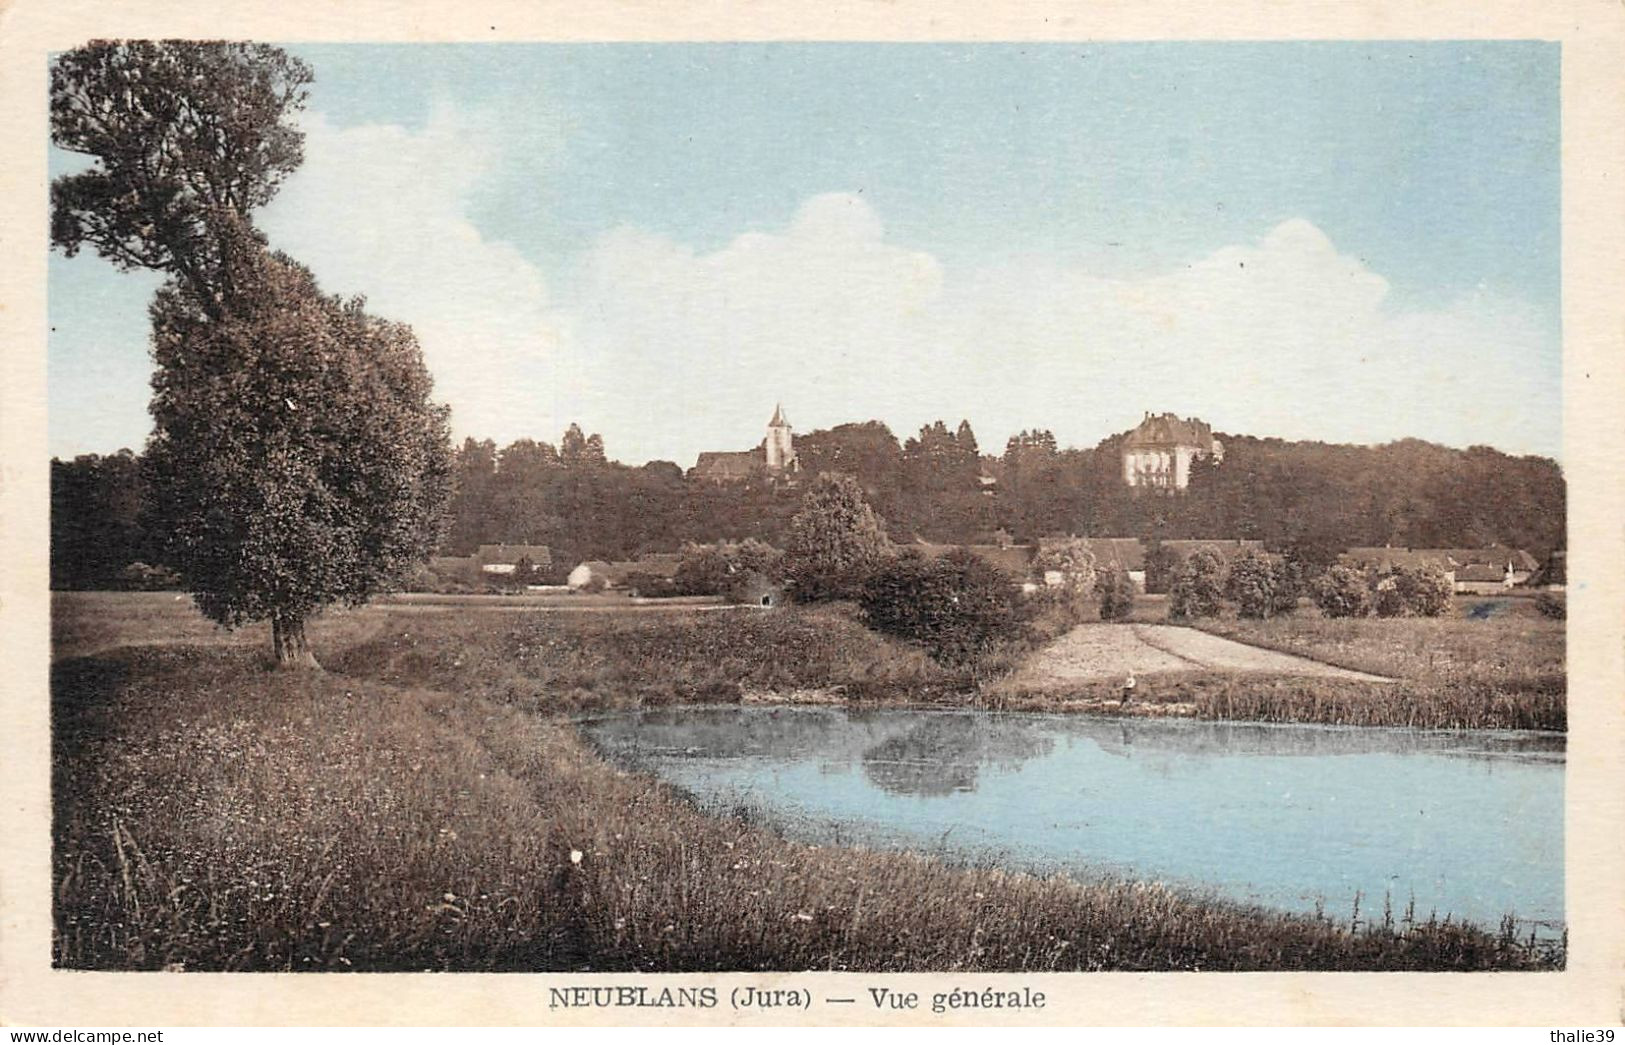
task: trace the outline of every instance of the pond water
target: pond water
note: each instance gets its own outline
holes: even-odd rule
[[[1494,927],[1510,912],[1524,925],[1557,926],[1563,921],[1563,736],[1551,734],[1432,731],[943,711],[690,707],[592,720],[582,727],[608,758],[680,786],[709,809],[751,808],[793,837],[915,849],[1015,869],[1126,876],[1217,893],[1230,899],[1348,918],[1360,893],[1362,917],[1381,918],[1386,897],[1398,919],[1414,897],[1417,917],[1452,915]]]

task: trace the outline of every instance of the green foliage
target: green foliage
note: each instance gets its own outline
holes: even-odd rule
[[[52,186],[52,241],[71,257],[86,243],[124,270],[143,268],[167,273],[211,311],[233,291],[222,229],[270,201],[282,182],[302,162],[302,134],[291,119],[303,108],[312,73],[306,64],[275,47],[259,44],[132,41],[94,43],[59,55],[52,62],[50,113],[52,141],[62,149],[91,157],[96,162],[87,170],[58,178]]]
[[[1099,613],[1102,620],[1126,620],[1133,612],[1135,596],[1135,586],[1125,570],[1118,567],[1099,572],[1096,582],[1096,594],[1099,605]]]
[[[761,594],[771,594],[783,581],[783,552],[759,540],[748,538],[741,542],[726,541],[709,544],[686,543],[681,550],[682,557],[673,579],[674,591],[688,595],[720,595],[732,602],[759,601]]]
[[[1096,560],[1085,541],[1074,537],[1047,542],[1035,560],[1035,566],[1044,576],[1046,586],[1052,589],[1056,596],[1081,602],[1093,594],[1096,586],[1097,570]],[[1051,584],[1052,575],[1059,575],[1059,584]]]
[[[1155,538],[1148,542],[1145,552],[1145,586],[1148,594],[1166,594],[1171,590],[1175,573],[1179,565],[1179,559],[1175,552]]]
[[[120,588],[136,591],[150,591],[173,590],[182,587],[182,578],[172,570],[162,566],[155,566],[136,560],[123,568],[119,573]]]
[[[784,571],[797,601],[806,602],[855,597],[869,576],[892,552],[883,521],[868,504],[855,478],[839,473],[822,473],[806,493],[800,511],[791,522],[784,559]]]
[[[1175,572],[1171,588],[1169,605],[1170,617],[1177,619],[1213,617],[1219,614],[1224,587],[1224,562],[1218,554],[1207,548],[1199,548],[1184,560]]]
[[[1296,567],[1283,557],[1249,549],[1231,561],[1224,594],[1237,604],[1239,616],[1252,619],[1262,619],[1295,611],[1301,588]]]
[[[63,176],[52,185],[52,241],[71,256],[87,242],[120,267],[152,269],[170,275],[153,304],[153,434],[148,450],[155,528],[164,538],[164,561],[179,570],[203,612],[226,626],[269,619],[278,663],[314,663],[304,639],[304,620],[331,601],[358,603],[400,581],[435,548],[451,487],[445,410],[429,401],[430,380],[410,329],[368,316],[360,299],[345,302],[322,295],[309,272],[268,248],[251,218],[302,160],[301,135],[291,120],[304,105],[310,69],[277,48],[261,45],[140,41],[94,44],[58,55],[51,68],[51,134],[58,147],[92,157],[90,170]]]
[[[1021,636],[1024,618],[1016,591],[1005,573],[961,548],[939,558],[928,558],[913,550],[897,555],[871,573],[858,597],[863,621],[871,629],[921,645],[939,662],[950,664],[977,663],[1001,643]]]
[[[83,455],[66,462],[58,460],[51,461],[51,511],[50,560],[51,588],[58,590],[128,587],[123,572],[131,563],[154,563],[160,548],[143,513],[149,494],[143,459],[125,450],[109,455]]]
[[[1401,566],[1394,566],[1374,573],[1370,577],[1372,610],[1380,617],[1420,616],[1433,617],[1441,615],[1450,605],[1453,594],[1452,584],[1444,571],[1434,566],[1425,566],[1414,569]]]
[[[1333,565],[1310,585],[1310,595],[1323,616],[1330,618],[1356,618],[1366,616],[1371,607],[1371,591],[1366,576],[1359,570],[1343,565]]]
[[[167,286],[154,306],[154,433],[149,447],[156,513],[168,538],[165,560],[179,569],[204,613],[227,626],[268,619],[291,628],[331,601],[356,604],[389,587],[434,549],[451,481],[444,408],[430,402],[431,382],[410,328],[368,316],[360,303],[322,296],[309,273],[286,258],[248,244],[233,254],[234,282],[245,289],[219,318],[206,317],[184,290]]]

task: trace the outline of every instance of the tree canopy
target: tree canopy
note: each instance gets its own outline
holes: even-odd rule
[[[72,257],[86,242],[121,269],[149,268],[175,276],[211,312],[228,293],[221,227],[271,201],[284,179],[302,163],[302,134],[290,120],[303,107],[313,75],[307,64],[275,47],[260,44],[165,41],[99,42],[62,54],[51,64],[51,136],[58,147],[93,158],[91,169],[58,178],[52,187],[52,242]]]
[[[306,618],[331,601],[358,603],[391,584],[438,544],[451,481],[445,410],[430,400],[431,382],[411,329],[370,316],[361,300],[324,296],[309,270],[269,248],[251,218],[301,161],[301,138],[289,119],[303,104],[311,70],[277,48],[259,45],[170,42],[102,42],[60,55],[52,65],[51,130],[58,146],[93,157],[92,169],[62,177],[52,186],[54,243],[70,255],[87,243],[122,269],[149,268],[169,275],[150,309],[153,327],[152,432],[146,457],[150,525],[203,612],[226,626],[269,619],[278,664],[315,664],[304,635]]]

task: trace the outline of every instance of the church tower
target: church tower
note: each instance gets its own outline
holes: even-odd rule
[[[765,462],[768,470],[774,474],[795,469],[797,464],[792,442],[792,429],[783,412],[782,404],[778,404],[768,424],[765,445]]]

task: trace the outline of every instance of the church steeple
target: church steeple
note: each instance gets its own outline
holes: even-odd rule
[[[765,443],[765,464],[770,472],[779,473],[789,470],[794,470],[798,467],[793,447],[791,426],[784,415],[782,404],[778,404],[768,425]]]

